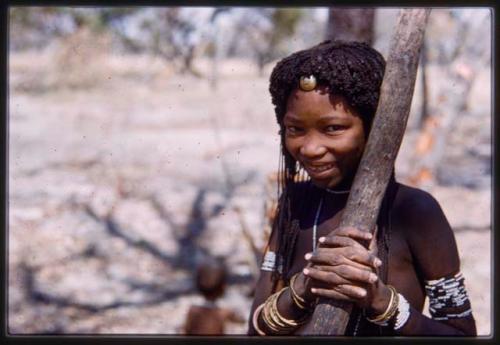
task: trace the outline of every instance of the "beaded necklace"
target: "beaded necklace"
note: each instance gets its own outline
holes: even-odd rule
[[[317,252],[316,251],[317,243],[317,230],[318,222],[321,211],[323,204],[323,196],[322,196],[319,203],[316,213],[313,226],[312,243],[313,253]],[[348,194],[351,190],[347,190],[337,191],[329,189],[325,189],[327,193],[339,195],[342,194]]]

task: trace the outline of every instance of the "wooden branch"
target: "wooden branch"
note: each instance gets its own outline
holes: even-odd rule
[[[352,186],[345,210],[340,221],[340,227],[351,226],[370,232],[375,226],[381,202],[389,180],[405,129],[408,117],[415,84],[416,73],[426,24],[430,9],[404,9],[400,12],[391,42],[379,103],[367,144]],[[326,335],[340,335],[344,334],[352,307],[352,303],[343,303],[329,299],[320,299],[311,320],[304,330],[303,334]]]

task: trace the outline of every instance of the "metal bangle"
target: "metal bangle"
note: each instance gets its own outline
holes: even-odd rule
[[[252,321],[253,326],[259,335],[264,336],[267,334],[261,330],[258,325],[258,318],[259,314],[263,308],[265,304],[265,303],[260,304],[255,310],[253,314]]]
[[[310,310],[311,306],[306,302],[304,298],[300,297],[296,292],[293,286],[299,273],[296,274],[291,277],[290,282],[290,286],[289,284],[292,299],[295,304],[299,309],[306,310]]]
[[[387,322],[393,317],[397,310],[399,299],[398,294],[394,287],[390,285],[387,285],[391,292],[391,295],[389,303],[385,311],[381,314],[372,318],[368,318],[367,316],[367,320],[373,323],[386,325]]]

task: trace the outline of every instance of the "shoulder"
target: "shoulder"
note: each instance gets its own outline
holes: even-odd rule
[[[442,212],[441,208],[437,200],[429,193],[423,190],[398,183],[398,190],[394,202],[394,212],[401,216],[419,219],[418,216],[424,213],[435,213]]]
[[[446,231],[447,229],[451,230],[450,226],[438,201],[429,193],[420,189],[411,187],[403,184],[398,184],[399,187],[394,200],[392,211],[394,217],[400,223],[410,230],[414,228],[418,228],[419,232],[430,230]]]
[[[437,200],[429,193],[420,189],[400,184],[393,205],[393,220],[398,229],[404,237],[411,251],[412,256],[417,260],[417,264],[421,266],[426,279],[432,279],[457,271],[459,267],[459,263],[458,252],[453,231],[448,221]]]

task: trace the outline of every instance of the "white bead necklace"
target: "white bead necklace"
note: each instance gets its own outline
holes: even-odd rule
[[[317,252],[316,251],[317,241],[317,230],[318,222],[323,203],[323,196],[320,200],[316,213],[313,226],[312,243],[313,253]],[[328,189],[325,189],[328,193],[333,194],[347,194],[351,191],[349,190],[337,191]]]
[[[313,253],[317,252],[316,251],[316,246],[317,240],[316,242],[317,232],[317,226],[323,202],[323,196],[320,200],[316,213],[313,226],[313,230],[312,243]]]

